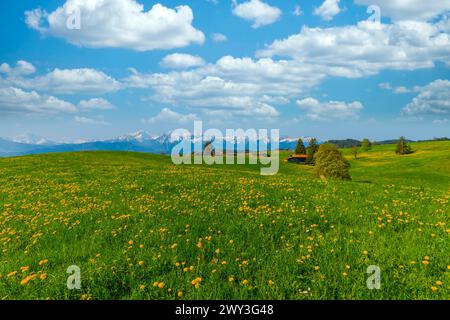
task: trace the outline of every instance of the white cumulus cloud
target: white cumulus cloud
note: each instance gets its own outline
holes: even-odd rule
[[[253,22],[252,28],[257,28],[275,23],[281,17],[282,13],[280,9],[276,7],[271,6],[266,3],[259,0],[252,0],[248,1],[238,4],[236,0],[233,0],[233,14],[245,20]]]
[[[19,77],[7,78],[5,81],[12,84],[17,87],[61,94],[75,94],[79,93],[90,94],[90,93],[97,94],[118,91],[121,87],[120,83],[113,78],[98,70],[86,68],[74,69],[58,69],[58,68],[44,75],[31,78],[27,77]]]
[[[408,116],[425,115],[446,115],[450,114],[450,81],[438,79],[425,86],[420,89],[420,93],[407,105],[405,107],[402,111],[403,114]]]
[[[325,0],[320,7],[319,7],[314,10],[314,14],[319,16],[323,19],[327,21],[331,21],[334,17],[335,16],[341,12],[339,5],[340,0]]]
[[[358,114],[363,108],[363,104],[357,101],[349,103],[338,101],[321,102],[316,99],[310,97],[302,100],[297,100],[297,105],[299,109],[305,112],[308,119],[313,120],[320,120],[341,119],[345,120],[352,119],[357,119],[359,115]]]
[[[193,12],[189,6],[179,6],[174,9],[168,8],[160,4],[155,4],[149,11],[145,11],[143,5],[134,0],[67,0],[64,4],[51,13],[47,13],[41,9],[36,9],[26,12],[26,21],[29,27],[37,30],[44,35],[57,37],[65,39],[70,43],[81,47],[100,48],[126,48],[139,51],[147,51],[159,49],[168,49],[184,47],[194,43],[203,44],[205,37],[202,32],[193,27]],[[80,29],[75,30],[67,27],[67,22],[79,12]]]
[[[181,123],[189,123],[199,119],[198,118],[195,114],[182,114],[171,110],[171,109],[167,108],[163,108],[157,115],[151,118],[144,120],[144,122],[151,124],[164,122]]]
[[[36,68],[30,63],[26,61],[22,60],[18,60],[20,61],[17,61],[16,66],[12,67],[8,64],[3,62],[0,66],[0,73],[6,74],[8,76],[17,76],[28,75],[32,74],[36,72]]]
[[[0,113],[12,113],[35,114],[46,114],[69,113],[77,112],[77,108],[73,104],[57,98],[53,96],[43,96],[34,91],[28,92],[16,87],[4,87],[0,89]]]
[[[188,54],[174,53],[175,54],[166,55],[160,63],[161,66],[166,68],[175,69],[184,69],[188,68],[201,66],[205,64],[205,62],[201,57]]]
[[[278,56],[287,57],[304,63],[327,67],[329,74],[336,76],[357,77],[376,74],[381,70],[411,70],[434,67],[435,61],[441,61],[450,64],[450,38],[449,34],[450,26],[448,18],[433,24],[424,22],[406,21],[390,24],[383,24],[364,21],[354,25],[325,28],[313,28],[303,27],[299,33],[292,35],[285,39],[275,41],[263,50],[256,53],[258,57],[269,57]]]
[[[444,13],[450,11],[450,0],[435,0],[431,1],[417,0],[379,0],[375,1],[371,0],[355,0],[356,4],[364,5],[368,6],[376,4],[380,7],[382,16],[387,16],[397,20],[418,20],[425,21]]]

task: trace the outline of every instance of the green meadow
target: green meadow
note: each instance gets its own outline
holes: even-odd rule
[[[190,165],[174,166],[168,156],[122,152],[89,152],[50,154],[0,159],[0,299],[450,299],[450,142],[412,143],[413,155],[396,156],[394,145],[377,146],[353,159],[350,150],[342,150],[351,163],[352,181],[323,181],[313,176],[311,167],[281,162],[280,172],[274,176],[260,176],[258,165]],[[81,290],[68,290],[67,285],[67,267],[77,265],[81,271]],[[367,287],[367,268],[374,265],[381,269],[381,288],[372,290]],[[282,152],[282,160],[290,154]]]

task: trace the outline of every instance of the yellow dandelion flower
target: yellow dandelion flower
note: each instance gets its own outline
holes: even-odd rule
[[[20,284],[23,285],[27,285],[25,284],[29,283],[29,281],[34,280],[36,277],[36,275],[30,275],[28,276],[22,280]]]
[[[245,278],[242,282],[243,285],[248,285],[249,283],[250,282],[246,279]]]
[[[158,285],[159,290],[160,289],[163,289],[165,286],[166,285],[162,282],[161,281]]]
[[[434,292],[438,291],[438,287],[434,286],[433,287],[432,285],[431,290]]]
[[[13,271],[13,272],[8,273],[7,277],[11,277],[16,275],[17,273],[17,271]]]
[[[140,266],[144,265],[144,261],[140,261],[138,262],[139,266]]]
[[[179,298],[183,297],[183,292],[181,291],[180,290],[177,294],[177,295]]]
[[[429,264],[429,261],[428,260],[424,260],[423,259],[422,264],[427,265]]]
[[[362,253],[365,255],[368,255],[369,252],[366,250],[365,249]]]
[[[131,245],[133,245],[134,241],[133,243],[133,240],[129,240],[128,244]]]
[[[45,280],[47,278],[47,274],[43,273],[45,274],[41,274],[39,278],[42,280]]]
[[[140,290],[143,290],[147,287],[145,285],[141,284],[139,287]]]
[[[39,266],[41,266],[47,263],[48,263],[48,259],[43,259],[45,260],[41,260],[39,263]]]
[[[435,284],[439,286],[443,285],[443,282],[441,281],[436,281],[436,283]]]
[[[320,270],[320,266],[315,266],[314,269],[315,270],[317,271]]]
[[[269,279],[268,284],[269,286],[273,286],[274,285],[274,281],[270,280]]]

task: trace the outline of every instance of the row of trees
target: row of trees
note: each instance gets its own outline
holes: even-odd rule
[[[295,150],[295,154],[302,155],[307,155],[306,163],[309,164],[314,164],[314,157],[317,152],[318,152],[319,148],[319,146],[316,139],[314,138],[310,139],[308,147],[305,147],[305,146],[302,139],[300,138],[297,143],[296,149]]]

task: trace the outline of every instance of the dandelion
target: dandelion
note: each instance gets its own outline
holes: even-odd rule
[[[273,286],[274,285],[274,281],[270,280],[269,279],[268,284],[269,286]]]
[[[180,290],[177,294],[178,297],[181,298],[183,297],[183,292],[181,291]]]
[[[165,286],[164,282],[160,282],[158,285],[159,290],[160,289],[163,289]]]
[[[29,266],[23,266],[25,267],[21,267],[21,271],[24,272],[30,271],[29,270]]]
[[[422,264],[427,265],[429,264],[429,261],[428,260],[424,260],[423,259]]]
[[[315,271],[319,271],[320,270],[320,266],[315,266],[314,269]]]
[[[22,280],[20,284],[22,285],[26,285],[29,281],[34,280],[36,277],[36,275],[30,275],[28,276]]]
[[[133,240],[129,240],[128,244],[131,245],[133,245],[134,241],[133,243]]]
[[[45,274],[41,274],[39,278],[41,279],[39,280],[45,280],[47,278],[47,274],[43,273]]]
[[[438,287],[434,286],[433,287],[432,285],[431,290],[434,292],[438,291]]]
[[[15,276],[18,272],[16,271],[14,271],[9,273],[8,272],[7,277],[11,277]]]
[[[249,281],[246,279],[245,278],[242,282],[243,285],[245,286],[249,284]]]
[[[143,290],[147,287],[145,285],[141,284],[139,287],[140,290]]]
[[[349,275],[348,274],[347,272],[343,272],[342,275],[343,276],[345,277]]]
[[[228,281],[231,283],[235,281],[235,279],[232,275],[231,277],[229,277]]]
[[[365,249],[362,253],[364,254],[362,255],[368,255],[369,252],[366,250]]]
[[[444,285],[443,284],[443,282],[441,281],[436,281],[435,285],[436,284],[438,286]]]
[[[39,266],[41,266],[47,263],[48,263],[48,259],[43,259],[45,260],[41,260],[39,263]]]
[[[144,265],[144,261],[139,261],[138,264],[140,266]]]

